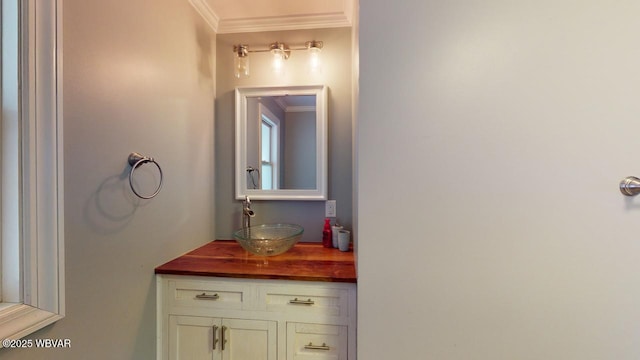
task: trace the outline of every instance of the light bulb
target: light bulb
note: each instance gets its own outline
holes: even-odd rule
[[[289,56],[289,51],[287,46],[283,43],[276,42],[270,45],[270,50],[273,58],[272,63],[272,71],[276,74],[280,75],[284,73],[284,68],[285,60],[287,60]]]
[[[238,45],[234,47],[234,54],[235,52],[234,61],[234,76],[237,78],[242,78],[249,77],[250,71],[249,65],[248,48],[246,45]]]
[[[311,47],[313,48],[309,48],[309,69],[311,73],[319,73],[321,72],[320,49],[316,47]]]
[[[309,56],[309,70],[312,74],[321,72],[321,68],[320,53],[323,46],[323,42],[321,41],[312,40],[305,43],[308,50]]]
[[[234,60],[234,66],[235,70],[234,74],[236,78],[240,78],[249,77],[250,72],[249,67],[249,58],[245,56],[246,57],[236,57]]]

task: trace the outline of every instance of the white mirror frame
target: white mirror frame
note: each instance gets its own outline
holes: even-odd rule
[[[309,86],[246,87],[238,87],[235,91],[235,120],[236,124],[235,169],[235,199],[243,199],[248,196],[253,200],[327,200],[328,156],[328,136],[327,87],[323,85],[311,85]],[[316,95],[316,189],[280,189],[274,190],[248,189],[246,179],[247,157],[247,98],[263,96],[283,96],[286,95]]]

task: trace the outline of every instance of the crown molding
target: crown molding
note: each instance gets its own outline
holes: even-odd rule
[[[216,34],[218,31],[220,21],[219,17],[215,12],[208,4],[205,0],[189,0],[189,2],[212,29]]]
[[[280,109],[286,113],[301,112],[315,112],[316,110],[316,106],[314,105],[298,105],[300,106],[292,105],[288,105],[285,100],[281,97],[274,97],[274,101]]]
[[[287,106],[286,102],[284,101],[282,97],[276,97],[275,96],[274,101],[281,110],[286,112]]]
[[[218,30],[218,34],[272,31],[294,30],[303,29],[326,28],[347,27],[351,27],[351,21],[343,12],[336,13],[313,15],[286,16],[278,17],[243,19],[232,19],[228,20],[222,19],[219,23]]]
[[[211,28],[215,32],[219,34],[290,30],[307,29],[348,27],[352,27],[355,8],[356,0],[345,0],[345,5],[343,11],[320,14],[281,16],[257,18],[221,19],[215,11],[211,7],[206,0],[187,0]]]
[[[316,111],[316,107],[314,106],[288,106],[285,111],[285,112],[289,113],[296,112],[314,112]]]

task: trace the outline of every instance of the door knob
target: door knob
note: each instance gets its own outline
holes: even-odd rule
[[[620,182],[619,187],[622,194],[628,196],[634,196],[640,193],[640,178],[631,176],[625,178]]]

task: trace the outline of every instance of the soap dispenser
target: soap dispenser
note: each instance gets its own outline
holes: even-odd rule
[[[323,246],[327,248],[331,248],[333,247],[332,240],[332,231],[330,221],[330,219],[326,217],[323,232],[322,242]]]

